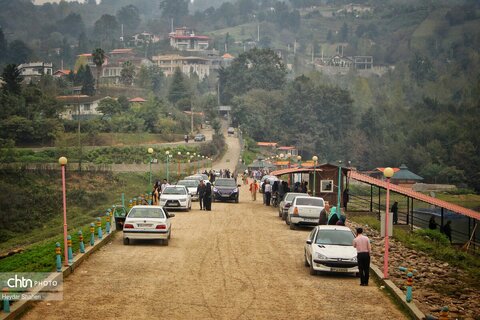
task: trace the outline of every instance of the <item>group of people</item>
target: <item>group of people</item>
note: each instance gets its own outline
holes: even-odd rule
[[[212,190],[211,183],[209,182],[205,183],[202,179],[197,187],[196,195],[198,195],[199,200],[200,210],[202,210],[211,211],[212,195]]]
[[[345,226],[346,220],[346,216],[341,214],[341,212],[337,212],[337,207],[330,207],[329,202],[325,200],[325,205],[323,210],[320,213],[318,225],[336,225]]]

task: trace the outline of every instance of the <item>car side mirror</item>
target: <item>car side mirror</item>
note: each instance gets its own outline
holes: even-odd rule
[[[176,216],[174,215],[176,214],[172,213],[167,214],[169,215],[169,218],[172,218]]]
[[[311,245],[312,244],[312,240],[308,239],[307,241],[306,239],[306,244]]]
[[[238,183],[237,187],[241,187],[240,183],[239,185]]]

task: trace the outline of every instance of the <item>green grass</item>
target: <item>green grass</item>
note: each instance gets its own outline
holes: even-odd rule
[[[1,244],[0,250],[15,247],[22,247],[25,251],[0,260],[0,272],[7,272],[11,271],[22,272],[49,272],[53,270],[55,266],[55,243],[59,242],[62,246],[63,253],[63,218],[61,218],[61,212],[59,212],[59,217],[51,220],[46,223],[43,228],[37,229],[27,234],[20,234],[6,242]],[[78,231],[82,230],[84,237],[84,242],[87,243],[90,238],[89,226],[91,222],[95,222],[97,217],[101,217],[103,230],[105,229],[106,219],[106,210],[114,204],[121,204],[121,193],[125,192],[126,202],[135,196],[145,193],[148,187],[147,174],[122,174],[116,175],[116,182],[111,184],[109,188],[105,188],[104,192],[105,200],[103,204],[97,205],[93,209],[84,209],[79,206],[74,206],[67,208],[68,212],[68,216],[69,234],[72,235],[72,246],[74,253],[79,251]],[[29,243],[35,243],[31,245],[26,245]]]

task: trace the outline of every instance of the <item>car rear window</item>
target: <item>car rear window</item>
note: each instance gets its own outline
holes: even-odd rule
[[[315,198],[305,198],[301,197],[303,198],[297,198],[296,201],[296,205],[313,206],[324,207],[324,203],[323,199]]]
[[[331,245],[352,246],[353,241],[354,237],[352,231],[342,230],[319,230],[316,239],[315,244]]]
[[[166,187],[162,193],[162,194],[169,195],[185,195],[186,193],[185,188],[183,187]]]
[[[198,181],[194,180],[182,180],[177,183],[177,185],[179,185],[189,187],[197,187],[199,183]]]
[[[215,186],[230,187],[235,187],[237,186],[235,180],[231,179],[219,179],[215,181]]]
[[[133,208],[128,215],[129,218],[165,218],[164,211],[160,208]]]

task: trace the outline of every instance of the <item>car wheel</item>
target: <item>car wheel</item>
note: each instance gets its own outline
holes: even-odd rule
[[[172,238],[171,237],[172,230],[171,232],[171,229],[168,235],[168,239]]]
[[[304,263],[305,267],[309,267],[310,265],[307,259],[307,255],[305,251],[304,253]]]
[[[316,275],[317,273],[317,272],[313,267],[313,259],[312,257],[309,267],[310,267],[309,270],[310,275]]]
[[[125,245],[129,245],[129,238],[123,238],[123,244]]]
[[[164,246],[168,246],[169,242],[169,239],[168,238],[163,240],[163,244]]]
[[[291,230],[295,230],[296,229],[296,225],[294,223],[290,222],[289,226]]]
[[[235,200],[235,203],[239,203],[239,197],[237,196]]]
[[[288,225],[290,225],[289,217],[287,213],[285,220],[285,223]]]

